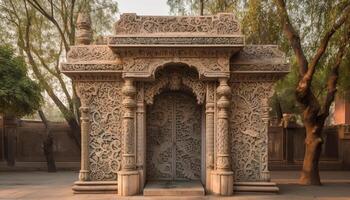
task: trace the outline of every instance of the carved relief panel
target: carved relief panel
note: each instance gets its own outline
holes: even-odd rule
[[[267,126],[263,120],[266,114],[262,108],[267,106],[264,104],[273,92],[273,82],[240,82],[232,83],[231,81],[230,85],[232,90],[230,126],[231,142],[231,147],[232,167],[235,174],[235,181],[263,181],[262,173],[266,171],[268,162],[267,155]]]
[[[122,101],[121,90],[122,82],[115,81],[111,82],[105,82],[91,81],[87,82],[80,82],[78,88],[82,90],[85,96],[92,92],[91,101],[89,101],[90,118],[89,149],[90,173],[90,179],[93,181],[98,181],[117,180],[117,173],[121,168],[121,121],[122,111],[120,102]]]
[[[185,93],[177,92],[165,92],[156,97],[153,105],[147,108],[147,174],[146,172],[148,180],[193,180],[200,179],[201,171],[201,111],[200,107],[197,103],[195,98]]]

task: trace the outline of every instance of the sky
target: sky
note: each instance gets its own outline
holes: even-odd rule
[[[135,13],[139,15],[169,15],[169,7],[166,2],[168,1],[166,0],[117,0],[118,4],[119,12],[120,14],[125,13]]]

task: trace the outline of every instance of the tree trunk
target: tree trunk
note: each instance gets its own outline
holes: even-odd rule
[[[82,148],[81,147],[80,143],[81,144],[80,140],[81,129],[80,125],[79,125],[74,117],[70,117],[72,118],[68,118],[64,119],[68,122],[68,124],[71,130],[71,133],[78,148]]]
[[[53,137],[50,128],[49,123],[46,118],[42,110],[39,110],[38,112],[41,119],[45,126],[46,136],[45,140],[43,142],[43,148],[44,154],[46,158],[47,164],[48,169],[47,167],[48,172],[56,172],[56,168],[54,156],[53,145]]]
[[[280,99],[278,95],[276,93],[276,109],[277,121],[278,119],[277,124],[281,124],[283,117],[283,112]]]
[[[200,0],[200,16],[203,16],[204,14],[204,0]]]
[[[301,175],[299,181],[300,184],[305,185],[321,185],[321,183],[319,173],[319,159],[321,154],[322,146],[323,141],[321,135],[323,124],[325,122],[318,122],[315,124],[307,122],[304,122],[305,127],[306,131],[305,148],[305,152],[302,171],[301,170]]]

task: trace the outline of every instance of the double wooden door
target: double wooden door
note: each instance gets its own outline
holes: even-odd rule
[[[156,96],[153,105],[147,108],[147,136],[146,159],[146,163],[147,169],[146,174],[148,180],[196,180],[200,179],[201,171],[201,108],[197,103],[195,98],[188,94],[180,92],[167,92]]]

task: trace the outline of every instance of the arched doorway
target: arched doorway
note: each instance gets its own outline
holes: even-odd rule
[[[197,104],[196,98],[193,95],[183,91],[164,91],[155,97],[153,105],[147,106],[147,124],[146,173],[147,180],[167,180],[171,181],[188,180],[201,180],[201,154],[202,122],[201,118],[202,112],[201,106]]]

